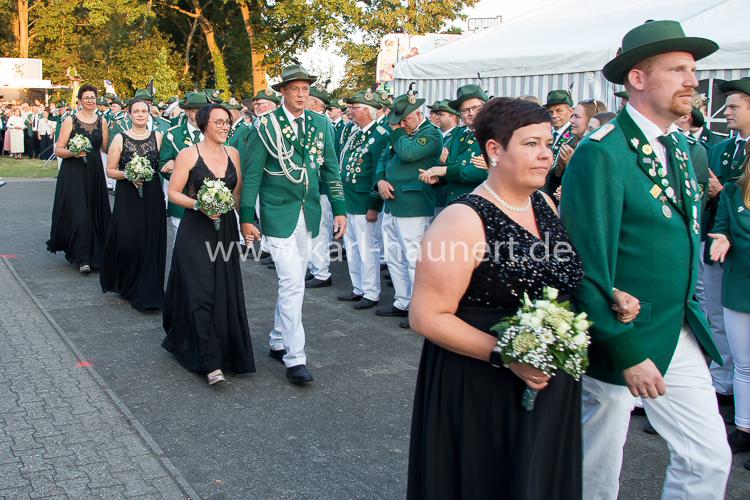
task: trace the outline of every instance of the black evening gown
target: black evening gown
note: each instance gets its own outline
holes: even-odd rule
[[[509,369],[494,367],[487,362],[453,353],[425,340],[419,367],[412,420],[407,499],[458,499],[569,500],[580,499],[582,494],[582,443],[580,418],[581,384],[565,373],[557,373],[537,397],[534,410],[530,413],[520,405],[526,384]],[[525,291],[532,299],[541,297],[544,286],[556,287],[563,295],[574,289],[583,277],[583,267],[572,246],[567,260],[530,258],[531,247],[538,239],[508,217],[492,203],[477,195],[468,195],[455,201],[472,207],[482,219],[491,254],[474,272],[456,314],[463,321],[495,337],[490,328],[504,316],[515,314]],[[549,238],[550,253],[560,243],[570,243],[560,221],[538,191],[531,198],[540,233]],[[532,255],[543,254],[540,242]]]
[[[173,354],[184,367],[195,372],[206,374],[218,369],[235,373],[249,373],[255,371],[254,359],[246,312],[238,248],[239,235],[235,211],[231,211],[221,216],[221,230],[216,231],[213,221],[201,212],[188,209],[181,220],[175,241],[163,312],[163,325],[166,335],[162,347]],[[190,170],[185,193],[194,199],[205,178],[216,179],[199,154],[195,166]],[[238,180],[234,164],[227,155],[228,166],[223,180],[229,189],[234,190]],[[221,251],[212,263],[209,252],[215,252],[220,242],[228,253],[229,259],[223,259]]]
[[[46,244],[49,252],[64,251],[66,260],[75,265],[90,265],[92,269],[100,269],[103,257],[103,249],[111,213],[100,149],[103,139],[102,130],[103,122],[100,116],[94,124],[83,123],[74,114],[71,138],[78,134],[84,135],[89,138],[92,148],[85,158],[67,158],[62,160],[57,180],[52,215],[50,237]]]
[[[104,260],[100,273],[100,282],[103,292],[111,291],[130,301],[133,308],[142,312],[161,309],[164,298],[164,283],[166,260],[166,211],[160,177],[158,173],[159,155],[155,132],[145,139],[137,141],[122,133],[123,146],[118,168],[123,171],[135,154],[148,158],[154,172],[153,178],[142,186],[143,198],[139,196],[137,188],[128,180],[117,180],[114,206],[104,249]]]

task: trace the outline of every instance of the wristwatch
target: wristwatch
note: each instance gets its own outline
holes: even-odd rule
[[[489,361],[492,366],[496,368],[501,368],[505,366],[502,359],[501,350],[499,346],[495,346],[491,352],[489,357]]]

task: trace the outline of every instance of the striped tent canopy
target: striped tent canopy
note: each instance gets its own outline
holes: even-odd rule
[[[618,104],[613,93],[623,88],[606,81],[600,69],[614,57],[625,32],[649,19],[675,19],[680,21],[687,35],[705,37],[716,41],[721,48],[718,52],[698,63],[697,79],[704,81],[701,87],[712,93],[714,79],[726,80],[750,76],[750,31],[746,26],[748,0],[632,0],[616,3],[597,0],[558,0],[490,29],[463,38],[446,46],[400,62],[395,69],[394,89],[396,94],[404,93],[411,82],[415,81],[420,94],[427,102],[455,96],[457,88],[468,83],[481,84],[490,95],[517,97],[523,95],[535,95],[543,102],[548,91],[558,89],[570,89],[575,101],[596,98],[606,103],[609,109],[615,110]],[[716,122],[721,122],[721,115],[715,113]]]

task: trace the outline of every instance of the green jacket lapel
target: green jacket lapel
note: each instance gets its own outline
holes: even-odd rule
[[[286,142],[293,146],[296,151],[302,156],[304,157],[304,148],[301,142],[295,133],[294,128],[295,125],[289,122],[284,112],[283,107],[279,107],[275,112],[277,118],[283,135]]]

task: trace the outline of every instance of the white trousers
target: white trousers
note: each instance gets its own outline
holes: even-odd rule
[[[108,189],[114,189],[116,185],[116,180],[110,178],[107,174],[107,161],[108,157],[107,153],[101,152],[100,153],[103,165],[104,175],[105,175],[106,185]]]
[[[306,364],[305,348],[305,334],[302,322],[302,310],[305,288],[305,275],[310,252],[311,234],[307,229],[304,214],[300,211],[298,221],[293,234],[286,238],[267,237],[268,247],[275,264],[278,281],[278,296],[274,316],[274,325],[270,335],[270,349],[275,350],[285,349],[287,353],[283,359],[287,367]]]
[[[724,324],[723,308],[721,302],[723,269],[719,264],[707,265],[700,259],[698,282],[696,289],[696,295],[704,312],[708,317],[711,327],[713,339],[721,356],[723,362],[722,366],[712,361],[710,366],[710,370],[715,390],[722,394],[729,395],[733,393],[733,373],[734,369],[732,356],[730,351]],[[701,243],[701,254],[702,256],[705,243]]]
[[[643,398],[644,407],[650,423],[667,442],[670,452],[670,460],[665,479],[661,498],[665,500],[686,499],[723,499],[731,464],[731,455],[707,365],[697,341],[689,328],[683,327],[672,361],[664,377],[667,388],[666,394],[656,399]],[[583,445],[583,498],[587,500],[614,500],[618,497],[620,468],[634,399],[627,387],[609,384],[584,375],[582,403]]]
[[[308,268],[315,278],[321,280],[326,280],[331,277],[330,269],[330,250],[332,238],[332,231],[333,221],[332,208],[328,196],[321,194],[320,200],[321,212],[322,210],[318,236],[312,240],[312,249]]]
[[[370,300],[378,301],[380,293],[380,250],[375,235],[377,222],[368,222],[365,215],[347,214],[347,224],[344,242],[346,248],[348,269],[352,284],[354,294],[361,295]]]
[[[744,428],[750,428],[750,313],[746,313],[732,310],[725,307],[723,311],[726,334],[734,363],[733,382],[735,406],[735,424]]]
[[[413,287],[416,263],[419,256],[421,240],[431,221],[431,217],[395,217],[389,214],[383,214],[383,240],[388,268],[394,287],[394,306],[403,310],[408,310]]]

